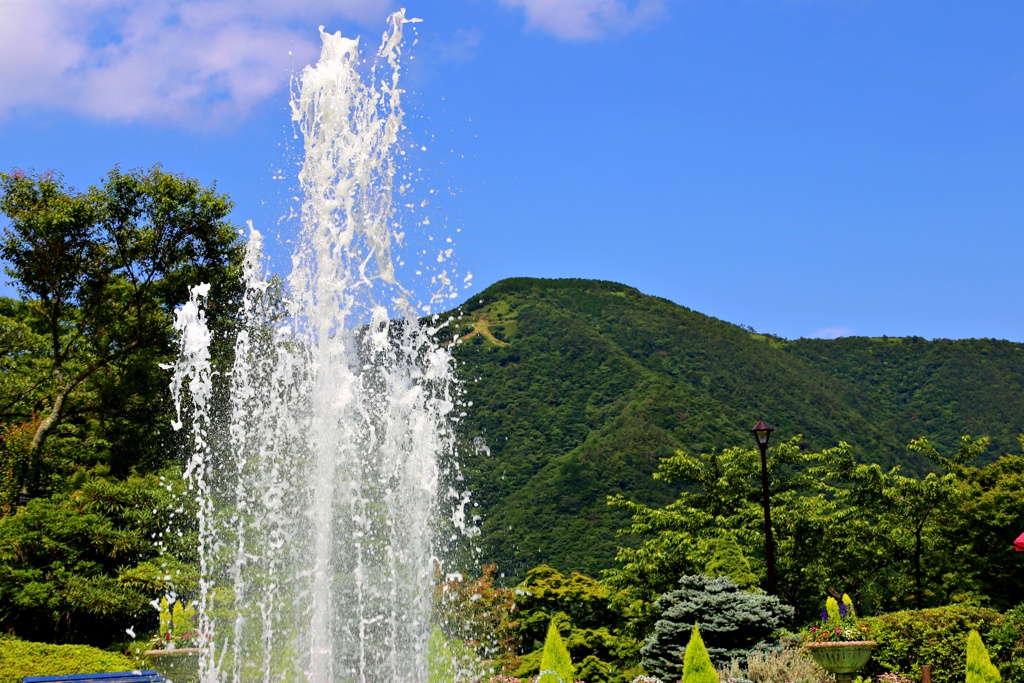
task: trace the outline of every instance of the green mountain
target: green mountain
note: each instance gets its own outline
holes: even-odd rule
[[[993,436],[993,454],[1015,450],[1015,436],[1024,430],[1024,345],[997,340],[927,341],[916,338],[851,338],[791,341],[750,331],[614,282],[569,279],[549,280],[514,278],[493,285],[453,312],[460,342],[454,347],[467,408],[459,429],[467,448],[461,459],[467,482],[483,518],[483,559],[499,563],[500,570],[515,577],[541,562],[594,575],[611,565],[620,540],[614,534],[629,521],[622,511],[606,506],[606,496],[617,493],[650,504],[666,504],[676,493],[669,485],[651,479],[659,459],[679,449],[697,452],[752,442],[748,429],[762,416],[776,427],[777,440],[802,434],[807,449],[825,449],[843,439],[853,445],[862,460],[922,473],[927,465],[904,447],[911,438],[927,435],[944,453],[954,450],[961,434]]]

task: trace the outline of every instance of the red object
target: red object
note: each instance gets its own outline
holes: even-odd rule
[[[1016,551],[1020,552],[1024,552],[1024,532],[1014,541],[1014,547]]]

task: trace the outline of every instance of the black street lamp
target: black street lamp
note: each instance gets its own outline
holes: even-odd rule
[[[764,515],[765,553],[767,569],[767,592],[771,595],[777,595],[777,585],[775,563],[775,548],[771,522],[770,511],[769,484],[766,453],[769,439],[774,429],[762,419],[750,430],[754,436],[760,452],[761,460],[762,501]]]

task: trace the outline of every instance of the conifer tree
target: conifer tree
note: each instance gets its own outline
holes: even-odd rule
[[[710,577],[726,576],[744,590],[758,587],[758,579],[752,570],[733,534],[725,532],[716,539],[712,558],[705,567],[704,573]]]
[[[694,624],[690,639],[685,651],[683,664],[682,683],[719,683],[718,675],[712,663],[699,631],[699,624]]]
[[[570,655],[553,620],[551,620],[547,633],[537,683],[573,683],[575,670],[572,664]]]
[[[967,637],[966,670],[966,683],[999,683],[1002,679],[998,668],[992,664],[986,648],[977,630],[972,629]]]

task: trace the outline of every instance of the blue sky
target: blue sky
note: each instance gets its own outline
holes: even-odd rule
[[[411,141],[429,148],[415,160],[453,238],[460,272],[474,275],[465,297],[506,276],[583,277],[619,281],[716,317],[790,338],[839,334],[1024,339],[1024,220],[1024,5],[1019,0],[945,3],[878,0],[409,0],[407,14],[422,18],[404,77]],[[236,200],[235,219],[271,234],[276,267],[285,269],[294,226],[277,220],[290,211],[296,165],[288,106],[288,76],[318,56],[319,23],[376,47],[388,13],[401,5],[383,0],[0,0],[0,168],[56,169],[78,188],[97,183],[111,166],[148,167],[154,163],[216,184]]]

